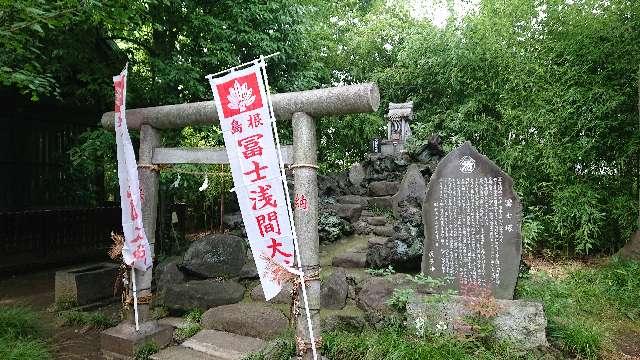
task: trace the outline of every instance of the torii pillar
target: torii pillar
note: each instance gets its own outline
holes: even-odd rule
[[[294,173],[294,195],[304,195],[308,203],[307,209],[294,208],[294,218],[300,250],[301,265],[306,277],[310,278],[306,283],[312,323],[316,338],[321,334],[319,314],[320,306],[320,282],[317,276],[319,269],[317,158],[317,143],[315,119],[325,116],[372,112],[377,110],[380,98],[377,86],[372,83],[361,84],[272,95],[274,114],[278,120],[292,120],[294,164],[290,166]],[[160,156],[168,150],[188,158],[197,158],[197,150],[183,149],[179,150],[160,148],[160,130],[197,125],[216,125],[220,121],[213,101],[200,102],[125,110],[129,129],[140,129],[141,135],[139,167],[140,182],[144,192],[143,212],[145,229],[153,252],[155,240],[155,229],[157,216],[158,174],[152,169],[153,165],[161,164]],[[102,337],[103,354],[119,352],[123,356],[114,358],[129,359],[136,347],[148,340],[153,340],[162,348],[171,340],[166,338],[166,330],[149,317],[148,304],[139,304],[141,331],[136,332],[131,319],[103,332]],[[298,345],[298,352],[304,360],[312,358],[309,336],[303,302],[299,301],[296,335],[305,343]],[[143,291],[142,295],[151,295],[152,268],[145,272],[136,270],[137,287]],[[104,128],[114,131],[114,112],[104,113],[101,121]],[[118,346],[126,348],[126,354],[117,351]]]

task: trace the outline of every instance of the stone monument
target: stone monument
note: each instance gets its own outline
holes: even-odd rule
[[[447,289],[461,290],[461,286],[470,285],[491,289],[494,296],[501,299],[512,299],[518,276],[521,257],[521,232],[522,208],[519,200],[513,189],[513,180],[488,158],[480,154],[468,141],[442,159],[429,183],[425,200],[423,204],[423,220],[425,228],[425,239],[422,263],[422,274],[445,280]]]
[[[389,113],[384,116],[388,119],[387,130],[388,130],[387,139],[380,142],[381,152],[386,155],[398,153],[404,149],[404,144],[406,140],[411,134],[411,130],[409,124],[414,118],[413,109],[413,101],[402,103],[389,103]]]

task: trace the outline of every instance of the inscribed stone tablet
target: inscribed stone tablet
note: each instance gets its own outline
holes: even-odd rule
[[[440,161],[434,174],[430,180],[425,201],[423,205],[423,218],[425,229],[425,241],[421,272],[432,277],[446,280],[448,289],[460,290],[460,285],[465,284],[491,289],[495,297],[505,299],[512,299],[518,275],[521,256],[521,204],[513,189],[513,180],[490,160],[479,153],[468,141]]]

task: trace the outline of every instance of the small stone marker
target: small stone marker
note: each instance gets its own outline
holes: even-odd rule
[[[488,158],[480,154],[468,141],[442,159],[430,180],[423,208],[423,218],[425,229],[425,240],[422,264],[422,272],[435,278],[446,279],[446,288],[459,290],[462,283],[491,289],[495,298],[512,299],[518,275],[521,256],[521,204],[513,189],[513,180]]]

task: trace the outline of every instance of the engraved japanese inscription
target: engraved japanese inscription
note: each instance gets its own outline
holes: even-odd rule
[[[521,256],[521,204],[513,189],[513,180],[490,160],[479,153],[469,142],[465,143],[447,155],[439,164],[429,183],[423,209],[423,220],[425,228],[425,240],[422,264],[422,272],[427,275],[445,280],[447,289],[460,290],[460,286],[471,285],[490,289],[496,298],[512,299],[518,275]]]

